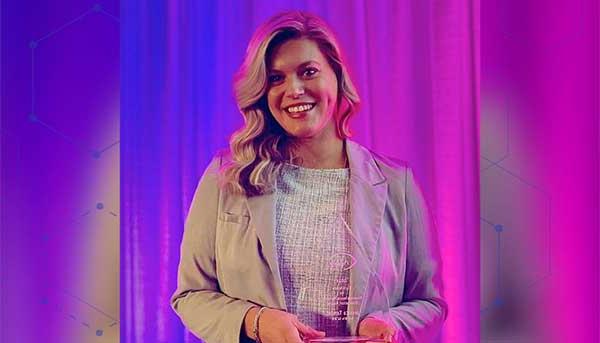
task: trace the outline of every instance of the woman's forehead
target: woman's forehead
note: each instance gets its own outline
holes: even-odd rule
[[[326,63],[326,60],[318,46],[314,41],[308,39],[303,38],[299,39],[293,39],[283,43],[275,49],[272,55],[272,59],[270,65],[270,69],[282,71],[289,70],[294,70],[299,67],[308,62],[312,62],[320,64]]]

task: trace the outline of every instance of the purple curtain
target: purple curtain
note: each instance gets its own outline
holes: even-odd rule
[[[451,310],[440,339],[444,342],[479,342],[479,188],[478,113],[479,65],[479,0],[429,1],[248,1],[212,3],[182,0],[177,1],[123,1],[121,5],[121,137],[121,221],[121,292],[122,342],[196,342],[169,307],[169,297],[175,288],[179,249],[185,216],[198,180],[213,153],[219,148],[227,146],[228,136],[243,123],[232,97],[232,75],[241,62],[250,35],[259,23],[279,11],[290,9],[308,10],[323,17],[337,32],[363,102],[362,109],[353,120],[354,139],[378,152],[406,160],[414,169],[436,219],[442,253],[445,294]]]

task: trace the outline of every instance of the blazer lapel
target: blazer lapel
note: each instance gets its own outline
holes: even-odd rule
[[[266,306],[276,306],[281,309],[287,310],[281,277],[279,269],[277,252],[275,240],[275,192],[271,193],[247,198],[248,209],[250,213],[251,223],[254,227],[262,249],[262,255],[270,269],[274,280],[266,280],[275,283],[273,288],[277,293],[275,296],[278,304],[262,304]]]
[[[349,295],[351,299],[362,299],[360,303],[350,301],[348,307],[348,314],[359,314],[355,316],[350,316],[347,325],[351,333],[357,334],[358,322],[362,315],[365,299],[367,286],[373,270],[373,261],[376,251],[376,245],[381,229],[381,225],[385,206],[387,199],[387,184],[386,179],[375,162],[372,155],[367,149],[352,141],[346,139],[346,150],[348,155],[351,174],[349,196],[351,216],[350,227],[353,233],[353,250],[356,260],[355,267],[350,270],[350,286]]]

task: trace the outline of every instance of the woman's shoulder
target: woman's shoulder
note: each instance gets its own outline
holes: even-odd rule
[[[217,149],[212,156],[206,169],[209,170],[213,171],[217,171],[223,166],[232,160],[230,150],[226,148],[220,148],[222,149]]]
[[[367,151],[370,155],[380,172],[385,178],[390,188],[390,192],[401,192],[399,193],[409,192],[411,197],[421,193],[419,184],[415,179],[414,172],[408,162],[402,159],[379,153],[364,147],[366,153]]]
[[[201,176],[199,182],[212,183],[217,184],[220,176],[223,169],[228,160],[232,160],[228,152],[228,149],[220,149],[213,153],[211,158],[208,160],[208,164],[204,168]]]
[[[382,154],[372,151],[373,158],[383,171],[387,171],[390,173],[404,173],[410,168],[407,161],[394,157],[387,155]]]
[[[232,161],[232,157],[230,149],[226,148],[220,148],[222,149],[218,149],[215,153],[214,158],[219,160],[219,163],[221,166],[227,164],[227,163]]]
[[[371,149],[354,142],[358,146],[360,147],[362,151],[370,156],[384,176],[389,179],[395,179],[399,178],[403,180],[410,169],[408,162],[402,159],[377,152]]]

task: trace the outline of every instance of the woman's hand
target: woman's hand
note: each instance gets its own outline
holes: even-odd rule
[[[302,323],[295,315],[275,309],[267,308],[261,314],[258,320],[259,334],[261,342],[266,343],[303,343],[303,339],[310,338],[319,338],[325,336],[325,332],[318,331]]]
[[[375,317],[370,317],[366,316],[359,324],[358,331],[359,336],[363,336],[373,338],[383,338],[386,342],[395,343],[402,343],[394,339],[396,332],[395,327],[383,320],[379,319]]]

